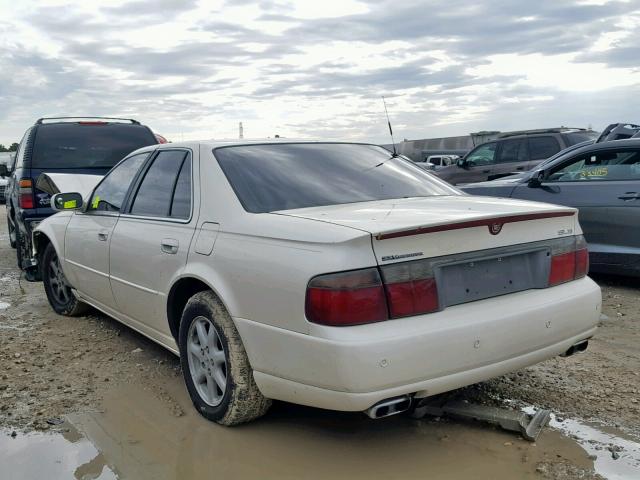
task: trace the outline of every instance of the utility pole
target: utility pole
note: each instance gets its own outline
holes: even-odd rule
[[[243,139],[244,137],[243,127],[243,123],[241,122],[239,122],[239,139]]]

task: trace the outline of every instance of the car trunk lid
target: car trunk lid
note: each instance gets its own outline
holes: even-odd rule
[[[379,264],[386,264],[416,258],[427,258],[495,248],[555,238],[577,234],[576,210],[572,208],[519,200],[461,195],[388,200],[290,210],[275,213],[326,222],[361,230],[371,234],[373,249]]]

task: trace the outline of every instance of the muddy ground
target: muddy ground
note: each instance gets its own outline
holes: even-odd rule
[[[337,413],[278,403],[263,420],[231,430],[205,421],[193,411],[183,385],[178,359],[137,333],[98,312],[79,318],[58,317],[50,310],[41,284],[24,282],[15,267],[15,251],[8,246],[4,208],[0,207],[0,428],[0,478],[50,478],[187,478],[217,474],[235,478],[323,478],[329,475],[340,478],[601,478],[595,470],[609,478],[632,478],[621,462],[639,467],[640,452],[630,452],[640,439],[640,281],[613,277],[596,277],[603,290],[603,316],[599,330],[585,354],[556,359],[456,392],[457,396],[476,402],[517,407],[529,405],[548,408],[556,413],[555,428],[547,428],[535,444],[486,425],[435,418],[416,420],[401,416],[372,422],[361,414]],[[615,435],[596,441],[562,427],[575,420]]]

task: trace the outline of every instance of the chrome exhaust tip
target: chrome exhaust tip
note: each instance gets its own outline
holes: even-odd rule
[[[373,419],[378,419],[398,414],[407,411],[411,405],[411,398],[408,394],[403,396],[397,397],[384,400],[374,405],[365,411],[366,415]]]
[[[577,343],[571,346],[567,351],[560,355],[563,357],[568,357],[574,355],[574,354],[584,352],[588,347],[588,340],[584,340],[582,341]]]

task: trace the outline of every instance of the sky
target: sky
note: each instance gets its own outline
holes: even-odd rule
[[[563,126],[602,128],[617,121],[640,123],[640,0],[494,0],[488,1],[438,0],[356,0],[288,1],[204,0],[58,1],[0,0],[0,144],[16,142],[38,117],[79,115],[133,117],[171,140],[238,138],[238,124],[243,121],[245,138],[271,137],[337,139],[390,143],[381,97],[385,95],[396,140],[462,135],[481,130],[509,130]]]

